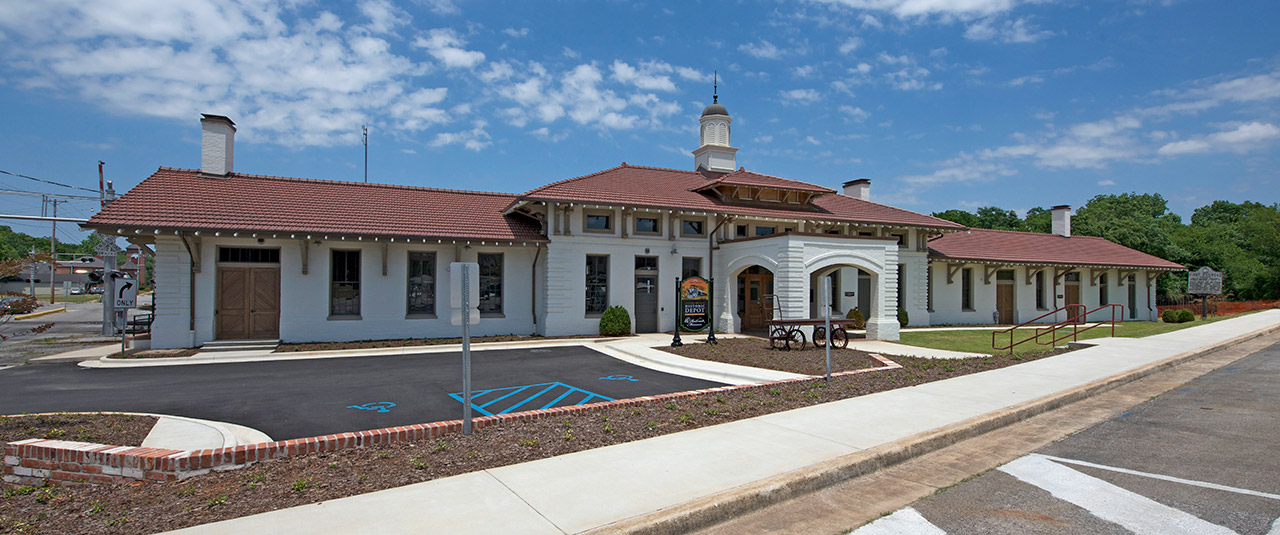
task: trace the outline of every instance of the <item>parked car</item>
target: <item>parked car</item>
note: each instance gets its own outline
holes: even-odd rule
[[[78,288],[72,288],[70,291],[70,295],[81,295],[85,294],[85,289],[80,287],[76,287]]]
[[[103,286],[99,285],[97,286],[93,286],[87,289],[87,294],[103,294],[104,290]]]

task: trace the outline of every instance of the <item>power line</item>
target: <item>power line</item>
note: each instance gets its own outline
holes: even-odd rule
[[[100,191],[87,188],[69,185],[47,180],[1,170],[0,173],[8,175],[40,182],[67,188],[76,189],[96,193]]]
[[[51,197],[56,198],[76,199],[97,201],[101,200],[97,197],[82,196],[76,195],[54,194],[23,191],[5,188],[0,188],[0,194],[7,194],[33,196]]]

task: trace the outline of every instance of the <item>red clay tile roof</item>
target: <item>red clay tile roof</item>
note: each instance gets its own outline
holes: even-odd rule
[[[758,187],[823,194],[835,193],[835,190],[809,183],[751,172],[741,168],[736,171],[722,176],[693,189],[693,191],[707,191],[720,185],[734,185]]]
[[[612,204],[650,208],[703,211],[789,219],[918,226],[940,229],[965,229],[962,225],[930,216],[841,195],[826,195],[815,199],[812,208],[763,207],[726,203],[712,195],[692,191],[711,182],[697,172],[681,170],[625,165],[583,176],[556,182],[530,191],[520,196],[520,200]],[[822,188],[811,184],[741,171],[735,173],[747,180],[783,181],[792,185],[803,184],[811,188]]]
[[[971,229],[967,232],[951,233],[929,240],[930,257],[938,259],[1043,264],[1111,266],[1177,270],[1186,269],[1181,265],[1115,243],[1099,237],[1085,236],[1064,237],[1054,234],[1049,234],[983,229]]]
[[[85,226],[112,231],[119,227],[171,230],[205,230],[319,234],[416,238],[451,238],[523,241],[542,241],[539,223],[520,214],[503,215],[503,211],[516,199],[515,195],[400,186],[301,179],[236,173],[225,179],[201,177],[197,170],[162,168],[91,218]]]

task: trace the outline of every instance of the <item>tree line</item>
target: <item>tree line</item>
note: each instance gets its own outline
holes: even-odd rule
[[[1223,292],[1230,300],[1280,299],[1280,204],[1269,205],[1248,201],[1240,203],[1219,200],[1196,209],[1189,224],[1184,224],[1180,215],[1169,211],[1166,200],[1159,194],[1126,193],[1117,195],[1097,195],[1076,211],[1071,224],[1071,234],[1102,237],[1130,248],[1184,265],[1192,270],[1207,266],[1223,273]],[[988,205],[971,212],[956,209],[933,213],[937,217],[975,228],[1036,232],[1051,233],[1051,211],[1042,207],[1031,208],[1023,218],[1012,211]],[[1158,297],[1168,302],[1186,297],[1187,278],[1185,273],[1161,275],[1157,283]]]
[[[8,226],[0,226],[0,261],[22,259],[27,258],[33,250],[37,252],[48,252],[50,248],[50,239],[46,237],[35,237],[21,232],[17,232]],[[58,241],[56,253],[71,253],[95,256],[93,249],[99,242],[95,235],[91,234],[78,243]]]

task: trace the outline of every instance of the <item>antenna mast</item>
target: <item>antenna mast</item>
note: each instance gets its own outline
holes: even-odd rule
[[[362,131],[364,150],[364,182],[367,183],[368,181],[368,174],[367,170],[368,158],[368,132],[367,125],[362,125]]]

